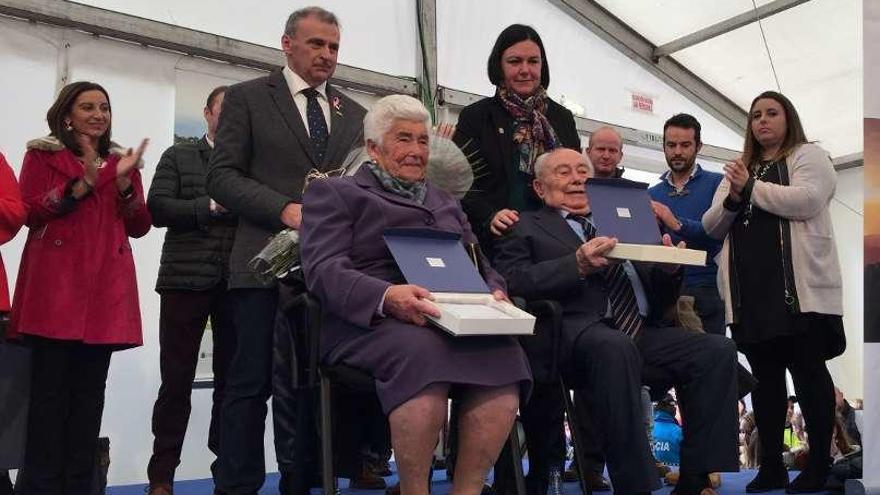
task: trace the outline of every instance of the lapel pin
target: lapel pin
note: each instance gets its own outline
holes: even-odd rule
[[[504,129],[500,127],[498,129],[499,134],[504,134]]]

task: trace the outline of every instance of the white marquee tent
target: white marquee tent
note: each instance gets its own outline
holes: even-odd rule
[[[679,0],[397,0],[344,1],[263,0],[259,2],[143,0],[0,0],[0,94],[4,94],[4,118],[0,119],[0,149],[18,170],[27,140],[46,133],[45,111],[63,83],[83,79],[98,81],[109,90],[114,106],[114,140],[131,144],[148,135],[153,141],[144,160],[154,165],[185,117],[199,114],[204,96],[213,86],[247,80],[283,63],[279,47],[284,20],[293,9],[315,3],[335,12],[342,21],[342,44],[336,81],[365,106],[386,93],[424,94],[435,102],[438,119],[455,120],[459,107],[493,91],[485,75],[485,60],[499,31],[515,21],[534,26],[544,38],[551,70],[550,96],[578,110],[578,128],[584,135],[606,123],[618,127],[626,139],[625,164],[631,176],[652,182],[666,168],[660,146],[663,121],[676,112],[690,112],[702,122],[704,147],[701,163],[716,170],[740,149],[750,99],[766,89],[782,89],[798,107],[808,135],[830,152],[838,169],[838,188],[832,210],[845,283],[845,319],[850,349],[830,365],[836,381],[850,397],[862,397],[862,96],[862,3],[858,0],[718,0],[702,2]],[[115,453],[110,475],[111,484],[143,482],[151,446],[150,413],[158,386],[158,297],[153,290],[163,231],[158,228],[134,244],[145,333],[145,347],[115,355],[110,374],[103,431],[113,439]],[[181,479],[210,477],[205,443],[211,394],[197,390],[193,397],[193,416],[178,475]],[[13,284],[24,234],[2,249]],[[268,467],[274,466],[270,421],[266,438]],[[144,173],[147,183],[153,175],[149,164]]]

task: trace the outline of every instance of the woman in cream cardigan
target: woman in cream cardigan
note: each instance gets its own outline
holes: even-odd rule
[[[770,90],[756,97],[751,105],[742,158],[725,165],[725,180],[720,184],[711,206],[702,219],[708,234],[724,241],[719,264],[720,287],[733,337],[748,360],[758,383],[752,397],[761,446],[759,473],[746,488],[750,494],[786,487],[788,494],[822,491],[830,465],[830,446],[834,415],[833,383],[824,361],[842,352],[842,308],[841,277],[829,209],[837,179],[828,153],[807,141],[796,110],[786,97]],[[783,430],[786,412],[786,369],[791,373],[803,412],[813,454],[806,469],[790,483],[782,459]]]

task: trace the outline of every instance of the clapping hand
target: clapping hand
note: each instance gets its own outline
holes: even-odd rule
[[[142,158],[150,139],[144,138],[136,150],[128,149],[125,155],[121,158],[117,164],[116,175],[116,184],[118,191],[122,194],[130,188],[131,184],[130,175],[133,169],[143,167]]]
[[[133,151],[130,147],[119,161],[117,165],[117,179],[126,176],[135,168],[143,168],[142,157],[150,140],[146,138],[141,141],[141,142],[137,149]]]
[[[741,195],[744,187],[749,178],[749,173],[747,168],[740,157],[732,162],[729,162],[724,165],[724,169],[725,177],[730,184],[730,189],[729,193],[733,200],[738,202],[741,201]]]

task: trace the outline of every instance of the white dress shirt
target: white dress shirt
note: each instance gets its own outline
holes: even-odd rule
[[[286,65],[282,72],[300,115],[307,133],[310,133],[307,117],[307,98],[301,91],[310,88],[309,84]],[[327,125],[328,135],[331,129],[330,107],[326,91],[327,89],[327,82],[325,81],[314,88],[319,93],[318,102],[324,115]]]

